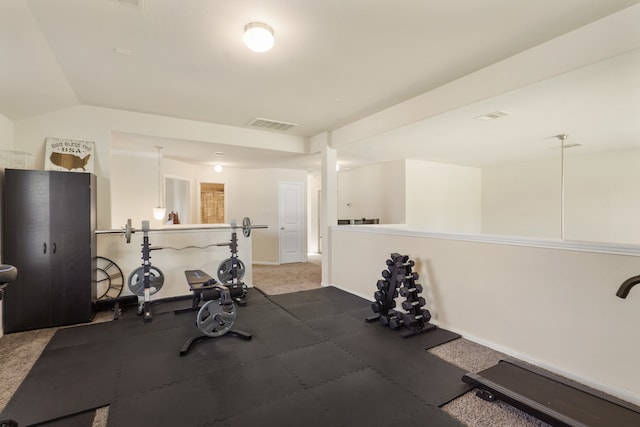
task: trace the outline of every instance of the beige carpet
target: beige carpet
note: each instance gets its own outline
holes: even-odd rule
[[[276,265],[269,265],[253,264],[253,285],[268,295],[274,295],[307,290],[321,287],[321,257],[318,255],[309,255],[307,262]]]
[[[6,335],[0,338],[0,411],[4,408],[44,349],[56,330],[53,328]],[[443,409],[466,426],[473,427],[507,427],[546,426],[548,425],[502,402],[487,402],[477,397],[472,391],[444,406]],[[321,261],[319,255],[310,255],[308,262],[276,266],[270,265],[253,265],[253,285],[268,295],[272,295],[306,290],[321,287]],[[495,364],[504,355],[464,339],[458,339],[429,350],[435,355],[470,372],[478,372]],[[108,407],[97,410],[93,427],[103,427],[107,425]],[[94,322],[109,321],[112,313],[98,313]],[[371,284],[373,293],[375,284]],[[423,421],[428,425],[428,420]]]

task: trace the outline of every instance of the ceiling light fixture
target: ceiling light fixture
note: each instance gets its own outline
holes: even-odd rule
[[[244,26],[244,33],[243,40],[246,46],[252,51],[261,53],[268,51],[273,47],[274,43],[273,29],[266,24],[259,22],[252,22]]]
[[[214,166],[214,171],[217,173],[221,173],[223,169],[223,167],[218,163],[217,162]],[[224,156],[224,153],[222,152],[215,152],[214,155],[215,158],[218,158]]]
[[[158,180],[158,206],[153,209],[153,215],[156,220],[163,220],[165,216],[166,210],[164,206],[163,208],[162,197],[163,194],[162,183],[161,154],[162,146],[155,146],[158,152],[157,158],[158,166],[157,164]]]

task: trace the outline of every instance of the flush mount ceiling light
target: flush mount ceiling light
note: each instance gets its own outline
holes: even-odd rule
[[[274,40],[273,31],[271,27],[263,23],[257,22],[248,23],[244,28],[244,33],[243,40],[246,46],[251,50],[255,52],[265,52],[271,49],[274,44]]]

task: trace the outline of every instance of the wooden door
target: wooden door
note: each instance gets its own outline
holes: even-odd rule
[[[225,193],[224,184],[216,183],[201,183],[200,190],[201,216],[201,223],[208,224],[225,223],[224,207],[225,199]]]

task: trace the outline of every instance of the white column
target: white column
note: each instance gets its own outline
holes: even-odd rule
[[[331,239],[330,227],[337,225],[337,173],[336,169],[337,161],[337,151],[329,146],[330,135],[328,133],[326,142],[321,151],[322,205],[320,223],[320,231],[322,238],[322,277],[321,282],[322,286],[327,286],[331,285]]]

